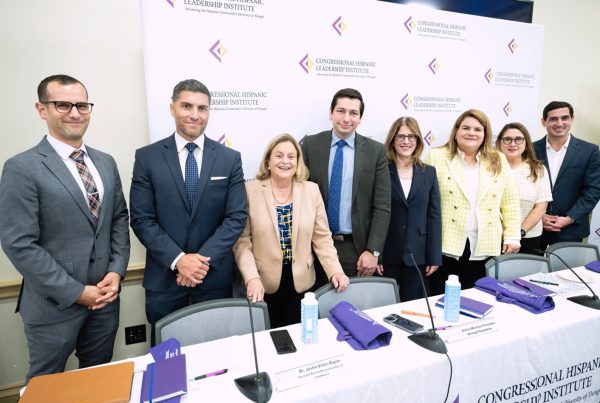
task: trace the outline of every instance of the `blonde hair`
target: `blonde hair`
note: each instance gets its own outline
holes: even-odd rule
[[[416,147],[412,156],[412,163],[424,168],[424,164],[420,158],[424,148],[424,144],[421,132],[417,121],[412,117],[400,117],[393,123],[388,132],[386,139],[384,143],[386,151],[386,155],[389,163],[395,163],[396,159],[395,138],[398,131],[402,126],[407,126],[417,138]]]
[[[469,117],[476,119],[484,128],[484,138],[482,143],[479,148],[480,160],[488,163],[487,170],[494,176],[500,174],[502,167],[499,152],[494,149],[492,145],[492,129],[491,124],[487,116],[482,111],[475,109],[469,109],[461,114],[457,119],[454,125],[449,139],[445,147],[447,148],[449,157],[454,159],[458,154],[458,145],[456,139],[456,134],[463,120]]]
[[[256,177],[259,180],[264,180],[270,178],[271,174],[270,170],[268,168],[268,161],[270,160],[273,149],[279,144],[285,142],[291,142],[297,153],[297,164],[296,171],[294,175],[294,179],[299,182],[303,182],[308,178],[309,174],[308,168],[306,166],[303,159],[300,146],[295,138],[289,134],[280,134],[272,139],[269,143],[263,155]]]

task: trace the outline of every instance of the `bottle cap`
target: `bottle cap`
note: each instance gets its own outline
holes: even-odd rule
[[[449,274],[447,282],[452,285],[460,285],[459,279],[457,275],[452,275],[454,274],[450,275]]]
[[[304,296],[306,302],[311,302],[316,301],[315,294],[312,292],[306,292]]]

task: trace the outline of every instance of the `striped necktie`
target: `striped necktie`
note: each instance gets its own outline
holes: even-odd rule
[[[92,175],[84,160],[84,152],[81,150],[74,150],[70,156],[70,158],[74,160],[81,179],[84,185],[87,194],[90,213],[91,211],[95,223],[97,223],[100,209],[100,202],[99,193]]]

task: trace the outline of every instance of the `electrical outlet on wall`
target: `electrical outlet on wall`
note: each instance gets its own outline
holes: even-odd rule
[[[125,341],[126,345],[144,342],[146,341],[146,327],[143,323],[142,325],[133,326],[125,328]]]

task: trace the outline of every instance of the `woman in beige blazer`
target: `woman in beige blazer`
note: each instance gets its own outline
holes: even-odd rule
[[[309,172],[302,160],[300,146],[290,134],[282,134],[272,139],[263,156],[256,179],[246,183],[249,213],[246,227],[234,247],[235,258],[247,289],[247,295],[253,302],[265,300],[268,304],[271,327],[278,327],[300,322],[300,301],[303,295],[316,282],[312,249],[316,253],[332,285],[340,292],[348,288],[349,280],[341,268],[329,229],[325,208],[317,184],[306,181]]]

